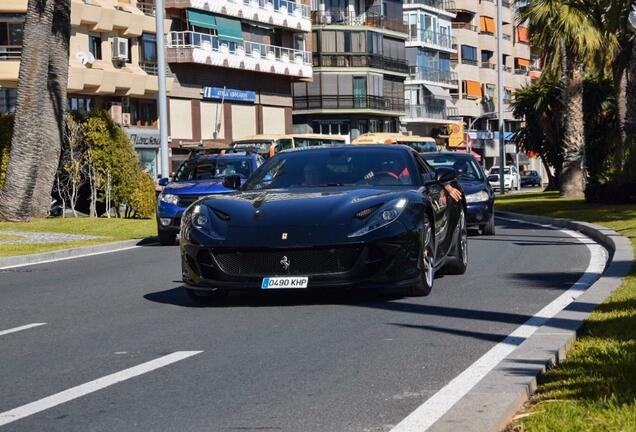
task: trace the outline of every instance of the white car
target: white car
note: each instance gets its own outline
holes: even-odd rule
[[[520,190],[521,186],[521,178],[516,166],[512,165],[504,167],[504,185],[505,191],[514,190]],[[500,173],[500,169],[499,166],[494,166],[489,170],[488,181],[489,183],[494,190],[499,190],[500,186],[500,181],[499,177]]]

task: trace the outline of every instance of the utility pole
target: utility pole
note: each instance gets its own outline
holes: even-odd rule
[[[164,5],[163,0],[155,0],[156,35],[157,45],[157,51],[158,85],[159,89],[158,100],[160,132],[161,177],[170,177],[169,163],[167,104],[166,73],[164,21]]]
[[[498,119],[500,168],[499,172],[500,188],[500,193],[505,195],[504,168],[506,163],[505,158],[504,120],[504,75],[503,52],[503,0],[497,0],[497,59],[498,74],[497,81],[497,103]]]

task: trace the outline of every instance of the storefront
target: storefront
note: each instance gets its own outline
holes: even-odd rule
[[[160,140],[160,133],[159,129],[147,128],[124,128],[130,139],[131,144],[137,153],[141,166],[153,179],[156,178],[159,172],[158,168],[159,162]]]

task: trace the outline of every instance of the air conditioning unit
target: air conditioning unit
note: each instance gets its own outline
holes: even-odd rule
[[[114,37],[112,43],[112,59],[125,62],[128,58],[129,52],[129,42],[127,38]]]

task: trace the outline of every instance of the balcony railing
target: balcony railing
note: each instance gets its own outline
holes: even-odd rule
[[[496,63],[495,63],[488,61],[482,61],[481,64],[481,68],[485,69],[489,69],[496,70],[497,68]]]
[[[406,59],[396,59],[374,54],[364,53],[316,53],[313,57],[313,63],[314,67],[365,67],[374,68],[408,74],[409,68]]]
[[[475,59],[470,59],[462,58],[461,60],[461,64],[465,64],[474,66],[478,66],[479,62]]]
[[[452,23],[452,28],[456,30],[466,30],[474,32],[478,32],[479,28],[476,26],[469,23]]]
[[[158,75],[158,67],[157,63],[153,62],[140,62],[139,65],[141,69],[145,72],[150,75]]]
[[[454,107],[447,107],[445,101],[441,101],[432,99],[430,101],[426,100],[425,104],[419,105],[410,105],[406,107],[407,114],[405,118],[412,119],[425,119],[446,120],[450,117],[454,117],[458,115],[458,109]]]
[[[409,42],[420,42],[445,48],[449,49],[453,49],[453,45],[456,45],[456,38],[448,34],[444,33],[437,32],[429,30],[420,30],[416,35],[410,34],[409,37]]]
[[[447,11],[456,9],[456,4],[454,0],[405,0],[404,4],[420,4],[438,9]]]
[[[394,112],[404,112],[405,106],[405,99],[384,97],[380,96],[364,95],[357,96],[353,95],[317,95],[315,96],[305,95],[303,96],[294,96],[293,101],[293,110],[311,110],[334,109],[350,110],[367,109]]]
[[[514,74],[519,75],[527,75],[529,71],[527,68],[517,68],[514,70]]]
[[[441,69],[420,67],[414,66],[409,67],[409,78],[412,80],[418,80],[435,82],[447,84],[457,84],[458,80],[458,74],[455,72]]]
[[[137,2],[137,6],[143,13],[147,15],[154,16],[155,14],[155,1],[153,0],[138,0]]]
[[[296,29],[300,29],[307,32],[311,30],[310,16],[311,11],[309,6],[289,0],[170,0],[165,0],[165,8],[193,8],[207,10],[214,13],[218,13],[246,19],[282,27],[290,27]]]
[[[402,19],[390,19],[380,13],[380,9],[376,7],[372,7],[364,12],[353,11],[345,9],[332,9],[324,11],[312,11],[312,23],[318,25],[338,24],[352,26],[367,26],[385,29],[402,33],[407,33],[407,26]]]
[[[7,60],[20,60],[22,52],[22,46],[0,46],[0,61]]]
[[[310,77],[312,73],[312,56],[310,52],[283,47],[263,44],[247,41],[241,43],[229,42],[212,35],[188,31],[182,32],[168,32],[167,37],[167,48],[193,49],[192,56],[194,62],[224,67],[227,61],[228,67],[233,68],[292,75],[304,77]]]

